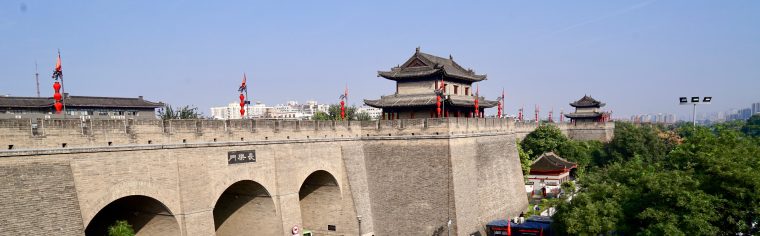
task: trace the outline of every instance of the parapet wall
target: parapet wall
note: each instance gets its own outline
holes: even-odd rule
[[[442,119],[413,119],[366,121],[302,121],[280,120],[91,120],[69,119],[0,119],[0,149],[5,150],[63,148],[72,147],[93,147],[156,144],[168,144],[273,140],[335,138],[412,135],[448,135],[491,132],[505,132],[514,133],[517,139],[521,139],[537,127],[537,123],[523,123],[508,119],[474,118],[444,118]],[[559,123],[550,124],[557,126],[572,139],[608,141],[612,138],[614,123],[608,123],[585,123],[581,124]]]

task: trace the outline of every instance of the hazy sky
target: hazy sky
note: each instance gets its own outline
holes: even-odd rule
[[[445,57],[451,54],[458,63],[488,76],[488,80],[480,84],[481,94],[494,100],[504,87],[507,93],[506,110],[513,115],[522,104],[531,114],[534,104],[540,104],[542,113],[552,108],[570,110],[569,102],[587,94],[606,102],[614,117],[627,117],[632,114],[666,112],[686,115],[691,109],[676,104],[679,96],[714,96],[714,104],[698,108],[705,112],[747,107],[760,99],[760,1],[556,1],[540,3],[521,1],[373,1],[270,1],[254,3],[250,1],[27,1],[3,0],[0,6],[0,94],[35,97],[34,62],[38,60],[42,96],[52,96],[51,79],[57,49],[61,48],[66,91],[74,95],[144,97],[177,105],[195,104],[207,115],[209,107],[224,105],[237,99],[237,87],[244,72],[248,75],[250,92],[254,100],[272,104],[311,99],[335,104],[346,83],[350,88],[352,104],[393,92],[396,85],[391,81],[376,77],[376,70],[386,70],[405,61],[418,45],[425,52]]]

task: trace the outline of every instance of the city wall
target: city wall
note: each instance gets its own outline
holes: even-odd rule
[[[234,235],[243,232],[261,232],[267,235],[291,235],[293,226],[328,235],[440,235],[469,235],[475,232],[484,233],[484,225],[489,221],[518,214],[527,207],[519,158],[514,143],[535,128],[535,124],[518,123],[507,119],[423,119],[363,122],[252,120],[82,120],[0,119],[0,146],[7,149],[0,152],[0,212],[4,216],[0,223],[0,234],[17,235],[81,235],[102,229],[110,217],[126,212],[139,224],[138,235]],[[607,140],[611,138],[613,123],[581,126],[557,125],[572,138]],[[228,152],[255,150],[257,161],[238,164],[228,163]]]

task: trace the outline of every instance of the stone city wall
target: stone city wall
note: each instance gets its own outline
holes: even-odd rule
[[[459,119],[451,118],[361,122],[254,120],[66,120],[20,119],[0,120],[0,177],[1,187],[0,211],[4,216],[0,231],[12,235],[82,235],[89,227],[99,223],[97,215],[113,203],[134,196],[145,196],[166,207],[145,223],[139,235],[224,235],[252,231],[255,225],[269,234],[289,235],[294,225],[321,234],[338,235],[447,235],[446,222],[451,219],[451,235],[469,235],[477,231],[483,233],[487,222],[509,215],[514,216],[527,207],[519,158],[515,146],[516,138],[530,130],[531,126],[504,119]],[[229,164],[227,158],[228,151],[256,150],[257,160],[251,163]],[[608,126],[601,127],[605,132],[584,126],[584,139],[607,133]],[[230,217],[222,225],[217,225],[220,214]],[[575,127],[559,127],[570,135]],[[331,217],[314,217],[327,214]]]

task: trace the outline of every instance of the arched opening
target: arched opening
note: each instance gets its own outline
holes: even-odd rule
[[[343,210],[340,189],[336,180],[330,173],[320,170],[309,175],[304,181],[299,191],[301,215],[304,230],[309,230],[317,235],[344,232],[346,229],[346,215]]]
[[[134,195],[118,199],[112,202],[99,211],[88,224],[84,234],[89,235],[98,235],[96,236],[108,235],[108,227],[115,224],[117,220],[126,220],[132,227],[137,235],[180,235],[180,230],[179,225],[175,217],[167,207],[156,199],[150,197],[139,195]]]
[[[282,231],[275,207],[274,202],[267,190],[261,185],[253,181],[245,180],[233,184],[224,191],[215,204],[213,212],[216,232],[216,235],[282,235]]]

